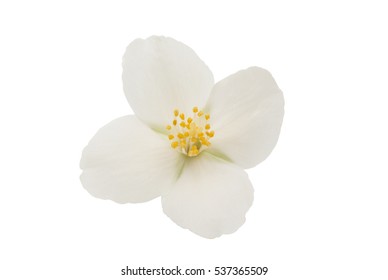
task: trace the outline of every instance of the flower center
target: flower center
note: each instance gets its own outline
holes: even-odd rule
[[[212,144],[208,141],[214,136],[214,131],[210,130],[211,128],[209,123],[210,115],[198,110],[198,107],[194,107],[192,110],[193,116],[186,118],[185,114],[181,112],[177,109],[173,110],[174,118],[171,125],[167,125],[166,128],[169,132],[168,137],[171,143],[171,147],[190,157],[196,156],[201,152],[209,147]]]

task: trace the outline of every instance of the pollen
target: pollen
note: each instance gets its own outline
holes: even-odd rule
[[[178,148],[179,143],[176,141],[175,141],[171,143],[171,147],[175,149],[177,146]]]
[[[204,150],[211,146],[210,140],[214,137],[214,131],[210,130],[211,126],[209,122],[210,115],[205,113],[197,107],[193,107],[192,110],[191,116],[186,116],[185,113],[176,108],[173,112],[173,119],[171,123],[166,126],[171,147],[176,150],[190,157],[194,157],[200,154]]]

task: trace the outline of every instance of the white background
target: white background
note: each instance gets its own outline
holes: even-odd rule
[[[0,279],[150,279],[146,277],[120,276],[121,268],[143,266],[154,268],[176,266],[212,269],[216,266],[269,266],[269,274],[264,277],[238,277],[245,279],[388,279],[387,207],[388,127],[388,76],[387,9],[381,1],[1,1],[0,8],[0,165],[0,225]],[[248,171],[255,188],[255,201],[247,216],[247,222],[234,234],[211,240],[204,239],[178,227],[163,214],[159,198],[145,204],[123,205],[94,198],[84,190],[79,181],[79,161],[82,149],[101,126],[118,117],[132,113],[123,94],[121,78],[121,59],[127,45],[135,38],[145,38],[153,34],[170,36],[192,47],[212,70],[217,81],[241,69],[256,65],[269,69],[286,96],[286,112],[283,127],[277,147],[265,162]],[[233,277],[214,277],[209,276],[167,279],[238,279]]]

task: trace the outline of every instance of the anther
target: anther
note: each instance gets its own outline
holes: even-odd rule
[[[176,140],[175,142],[173,142],[171,143],[171,147],[175,149],[179,144]]]

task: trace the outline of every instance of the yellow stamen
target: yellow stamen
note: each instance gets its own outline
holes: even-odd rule
[[[199,110],[198,107],[193,107],[192,110],[193,113],[192,116],[186,118],[185,113],[181,112],[177,109],[173,110],[174,118],[171,125],[167,125],[166,128],[169,132],[168,134],[168,138],[171,142],[171,146],[173,149],[180,148],[176,150],[190,157],[196,156],[204,150],[208,148],[211,144],[209,140],[214,136],[214,131],[210,131],[211,125],[207,122],[210,118],[210,114],[204,114],[204,112]]]
[[[207,131],[206,134],[208,136],[211,138],[214,136],[214,131]]]
[[[188,154],[190,157],[195,156],[199,154],[199,152],[196,145],[193,145],[190,150]]]
[[[175,149],[179,144],[176,140],[175,142],[173,142],[171,143],[171,147]]]

